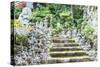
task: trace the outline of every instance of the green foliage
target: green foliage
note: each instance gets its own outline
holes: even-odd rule
[[[94,30],[90,25],[86,25],[84,29],[83,30],[84,33],[86,37],[89,37],[94,31]]]
[[[18,19],[19,16],[22,11],[20,8],[15,7],[15,19]]]
[[[81,6],[73,6],[73,16],[76,20],[77,19],[83,18],[83,10],[79,7]]]
[[[29,37],[22,35],[17,35],[16,33],[14,44],[14,53],[15,55],[19,53],[21,53],[22,49],[22,47],[27,47],[27,38]]]
[[[83,16],[83,9],[79,7],[81,6],[77,5],[78,6],[71,5],[73,6],[69,5],[65,5],[61,4],[63,5],[55,4],[44,4],[40,3],[37,7],[36,5],[34,9],[33,8],[32,17],[32,22],[35,23],[37,22],[35,21],[39,21],[44,20],[44,19],[47,15],[48,19],[46,20],[50,20],[51,16],[52,18],[52,22],[50,23],[51,22],[47,22],[49,23],[53,26],[52,28],[52,32],[56,32],[57,33],[61,32],[63,29],[64,28],[70,30],[74,29],[73,28],[73,27],[77,29],[79,31],[85,36],[89,38],[90,38],[92,33],[93,33],[94,29],[88,24],[87,25],[87,21],[84,21]],[[15,10],[15,16],[17,19],[20,13],[21,13],[21,9],[17,8]],[[15,25],[14,26],[16,27],[21,25],[21,24],[17,22],[19,21],[15,21]]]
[[[21,27],[22,25],[22,24],[18,19],[14,19],[14,21],[12,18],[11,22],[11,26],[12,28],[15,27]]]
[[[68,11],[64,11],[58,14],[62,17],[66,17],[70,16],[71,13]]]
[[[22,26],[22,22],[21,24],[20,20],[16,19],[13,20],[15,21],[11,23],[15,26],[13,27],[21,27]]]

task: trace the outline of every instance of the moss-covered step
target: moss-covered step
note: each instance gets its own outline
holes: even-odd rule
[[[54,43],[53,42],[52,47],[75,47],[80,45],[76,43],[75,43]]]
[[[89,56],[77,56],[75,57],[70,57],[58,58],[50,58],[48,59],[48,63],[60,63],[73,62],[80,62],[93,61]]]
[[[65,39],[67,40],[63,39],[52,39],[52,42],[55,43],[75,43],[75,40],[71,39]]]
[[[59,52],[66,51],[77,51],[84,50],[80,47],[52,47],[51,49],[50,47],[50,52],[55,51],[59,51],[57,52],[61,51]]]
[[[85,51],[81,50],[79,51],[61,51],[63,52],[54,51],[49,53],[51,57],[60,57],[58,58],[63,57],[70,57],[83,56],[88,56],[88,55]]]

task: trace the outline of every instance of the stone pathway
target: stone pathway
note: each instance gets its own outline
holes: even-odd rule
[[[79,44],[75,42],[76,41],[72,39],[64,40],[64,38],[57,37],[53,37],[52,39],[51,37],[52,42],[52,46],[50,47],[49,52],[50,57],[49,58],[48,63],[60,63],[73,62],[80,62],[89,61],[93,61],[91,59],[85,50],[83,50],[83,49]]]

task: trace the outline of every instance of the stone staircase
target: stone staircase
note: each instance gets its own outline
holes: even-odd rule
[[[86,51],[84,50],[83,49],[79,44],[74,41],[76,40],[70,39],[66,40],[63,38],[57,37],[53,37],[55,38],[51,38],[52,44],[52,45],[49,50],[49,54],[50,56],[48,62],[49,63],[60,63],[73,62],[81,62],[88,61],[92,61]]]

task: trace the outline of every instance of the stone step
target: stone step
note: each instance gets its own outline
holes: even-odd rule
[[[64,39],[64,37],[60,37],[55,36],[51,37],[49,38],[51,39]]]
[[[81,62],[88,61],[92,61],[90,57],[88,56],[79,56],[75,57],[68,57],[64,58],[66,57],[62,58],[49,58],[48,63],[60,63],[73,62]]]
[[[55,43],[75,43],[75,40],[71,39],[66,40],[64,39],[52,39],[52,42]]]
[[[79,44],[75,43],[53,43],[52,47],[72,47],[79,46]]]
[[[83,56],[88,56],[88,55],[85,51],[81,50],[79,51],[65,51],[59,52],[61,51],[57,52],[59,51],[54,51],[49,53],[51,57],[70,57]]]
[[[80,47],[52,47],[51,49],[50,47],[50,52],[55,51],[59,51],[57,52],[62,51],[77,51],[84,50]]]
[[[86,51],[83,50],[81,46],[77,43],[75,43],[75,40],[71,39],[66,40],[63,38],[55,37],[53,38],[54,37],[51,38],[52,44],[52,45],[50,49],[49,48],[49,53],[50,59],[49,57],[48,63],[58,63],[71,62],[77,62],[90,61],[91,60],[89,56]]]

